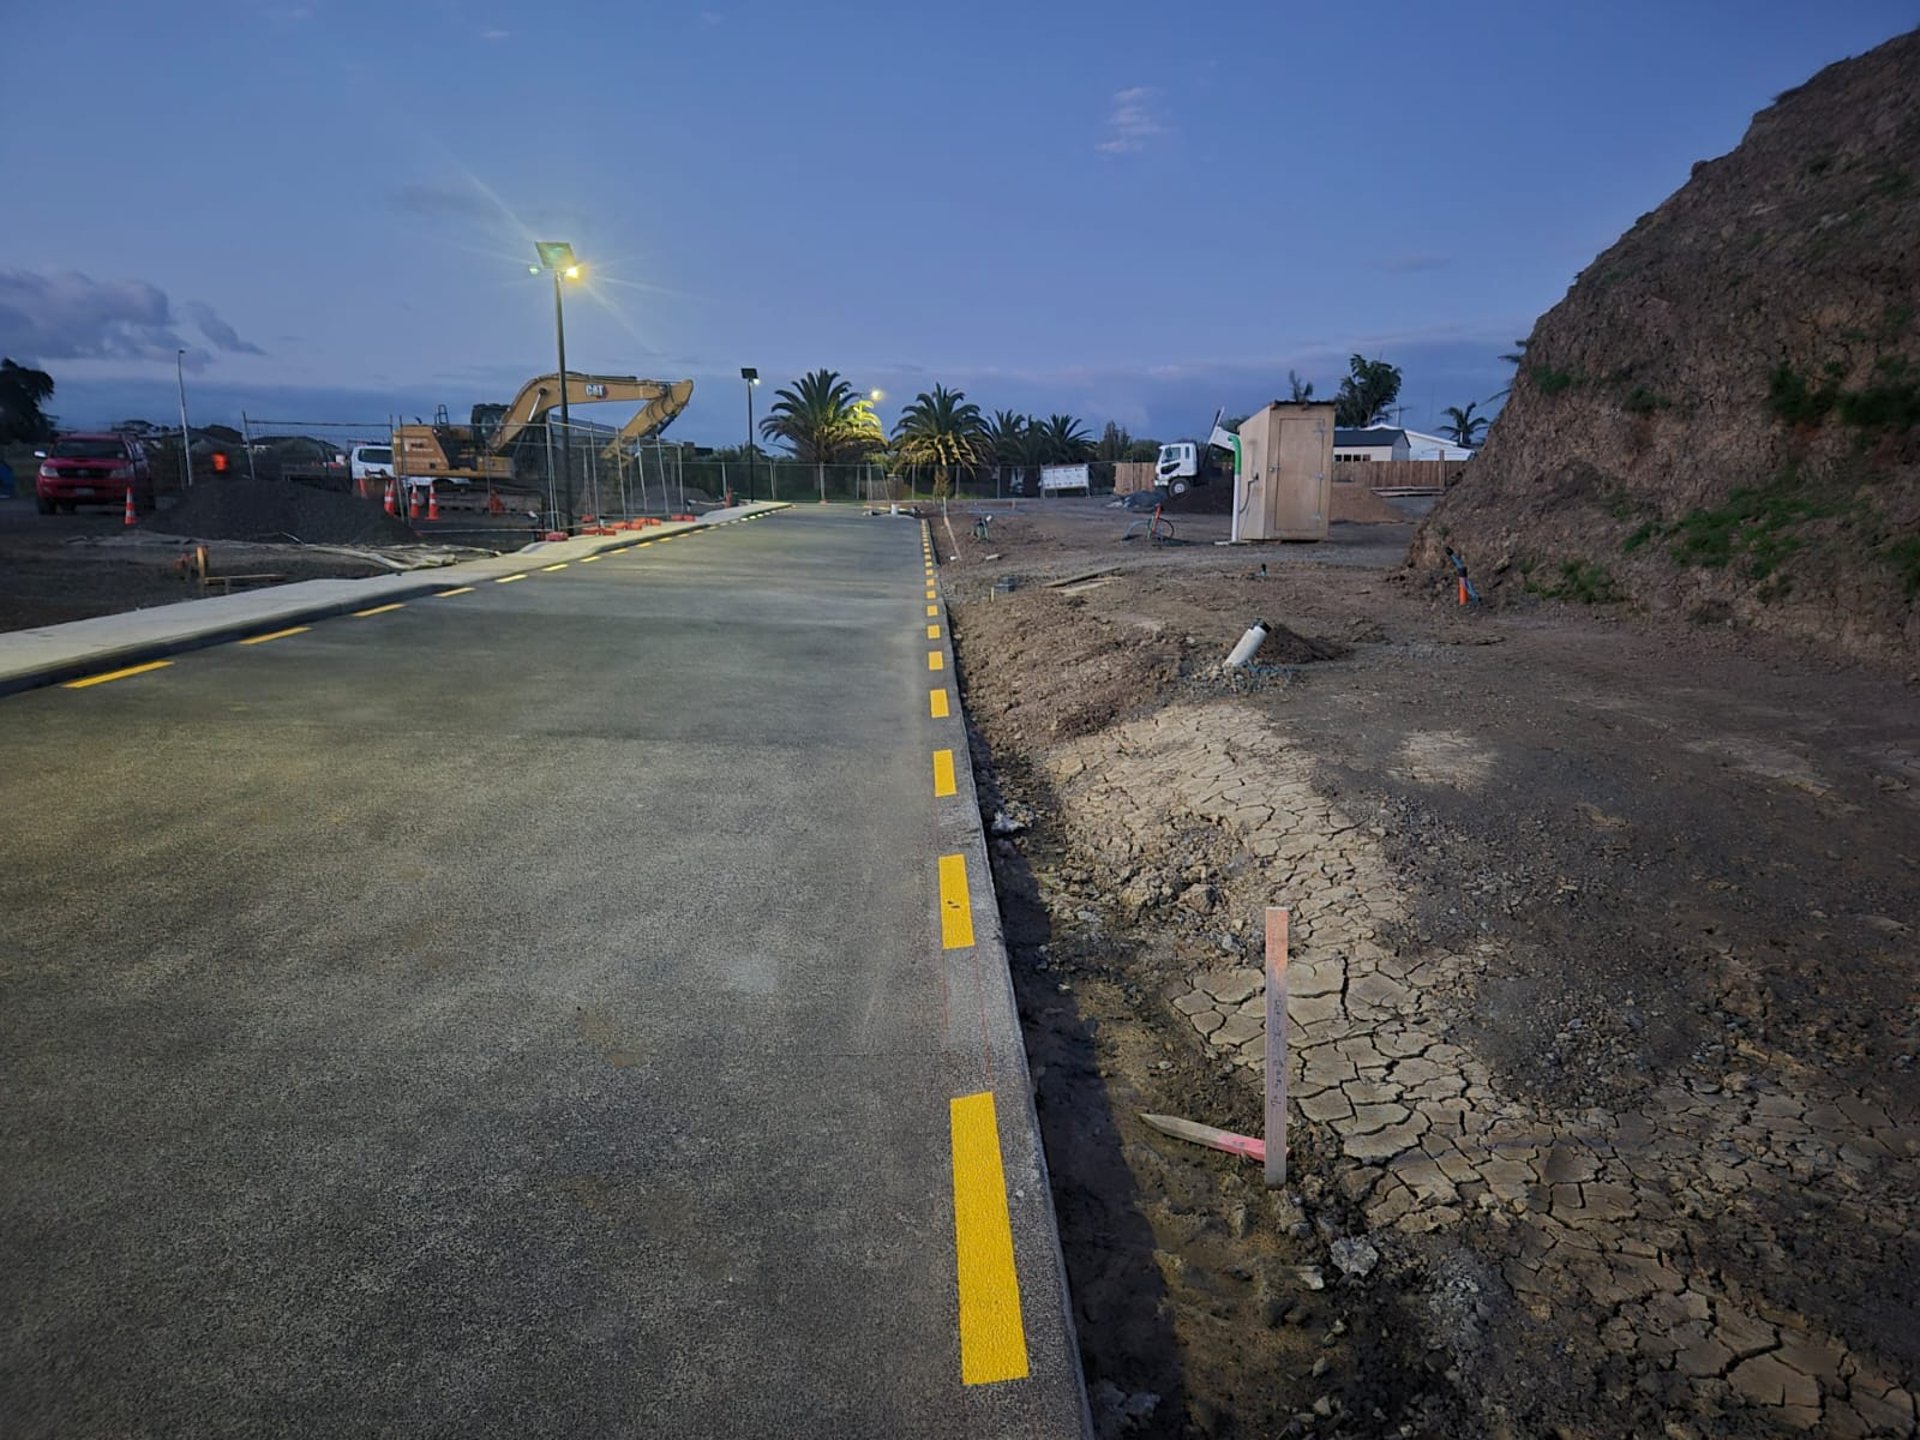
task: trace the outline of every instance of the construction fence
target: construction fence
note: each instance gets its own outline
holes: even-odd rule
[[[737,449],[715,451],[658,437],[629,442],[608,424],[550,418],[521,432],[510,456],[492,459],[497,476],[436,484],[440,509],[505,511],[557,529],[591,519],[614,520],[687,513],[699,507],[754,501],[875,504],[912,503],[945,498],[975,500],[1038,496],[1041,466],[1005,465],[944,469],[926,465],[893,466],[876,461],[823,464]],[[365,466],[357,477],[350,459],[358,446],[393,452],[395,427],[416,417],[391,415],[353,420],[261,417],[243,412],[239,428],[193,426],[190,471],[182,467],[178,432],[153,431],[145,440],[159,491],[222,476],[272,483],[289,482],[381,500],[387,480]],[[1114,488],[1116,465],[1094,463],[1089,467],[1095,493]]]

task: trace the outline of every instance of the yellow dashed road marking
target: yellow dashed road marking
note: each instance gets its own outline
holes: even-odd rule
[[[928,654],[928,665],[930,671],[941,671],[944,667],[943,655],[938,651],[933,651]]]
[[[949,705],[948,692],[943,688],[930,690],[930,711],[932,718],[946,718],[949,714]]]
[[[355,618],[368,618],[405,608],[404,601],[392,603],[359,611],[354,613]]]
[[[549,573],[559,571],[568,568],[568,562],[559,562],[554,564],[542,567],[542,572]]]
[[[936,797],[948,797],[956,794],[956,783],[953,751],[949,749],[940,749],[933,752],[933,773],[934,793]]]
[[[437,592],[435,598],[445,598],[472,593],[474,586],[465,586]]]
[[[993,1094],[989,1091],[951,1099],[950,1113],[962,1384],[975,1385],[1024,1378],[1030,1369],[1024,1331],[1010,1217]]]
[[[938,606],[933,604],[929,604],[926,609],[926,613],[928,617],[935,617],[938,613]]]
[[[501,577],[497,577],[494,582],[498,584],[512,583],[528,578],[525,572]]]
[[[238,642],[243,645],[257,645],[307,632],[312,628],[308,626],[298,626],[243,639]]]
[[[965,860],[961,854],[939,857],[939,880],[942,944],[944,949],[966,948],[975,944]]]
[[[597,554],[581,557],[580,564],[593,563],[605,557],[601,555]]]
[[[926,628],[926,638],[930,640],[937,640],[940,636],[940,627],[936,624],[929,624]]]
[[[85,688],[165,668],[173,664],[171,660],[158,660],[65,682],[63,688]]]

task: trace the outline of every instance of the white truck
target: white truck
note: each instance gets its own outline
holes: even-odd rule
[[[1220,425],[1223,410],[1216,413],[1208,442],[1204,445],[1190,441],[1173,442],[1161,445],[1156,465],[1156,483],[1171,494],[1182,494],[1194,485],[1207,482],[1208,452],[1212,449],[1225,450],[1233,456],[1235,474],[1239,466],[1239,436]]]
[[[366,481],[391,479],[394,473],[394,452],[390,443],[369,442],[352,446],[347,457],[351,472],[351,478],[358,489]]]

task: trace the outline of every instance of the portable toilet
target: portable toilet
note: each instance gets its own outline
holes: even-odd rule
[[[1334,444],[1334,405],[1330,402],[1276,400],[1241,423],[1232,532],[1233,540],[1321,541],[1328,536]]]

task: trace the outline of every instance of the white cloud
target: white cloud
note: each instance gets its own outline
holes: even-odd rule
[[[185,302],[183,308],[203,335],[218,349],[231,353],[262,355],[266,353],[256,345],[241,338],[231,325],[219,317],[210,305],[197,300]]]
[[[1158,88],[1149,86],[1135,86],[1114,92],[1107,122],[1107,136],[1095,146],[1099,152],[1111,155],[1134,153],[1142,150],[1150,139],[1165,132],[1165,127],[1154,108],[1159,95]]]
[[[78,272],[44,274],[22,269],[0,270],[0,351],[22,360],[161,360],[171,363],[179,349],[190,349],[188,364],[204,363],[204,352],[189,348],[178,329],[180,322],[164,290],[140,280],[98,281]],[[202,301],[186,302],[186,315],[217,348],[231,353],[262,354]]]

